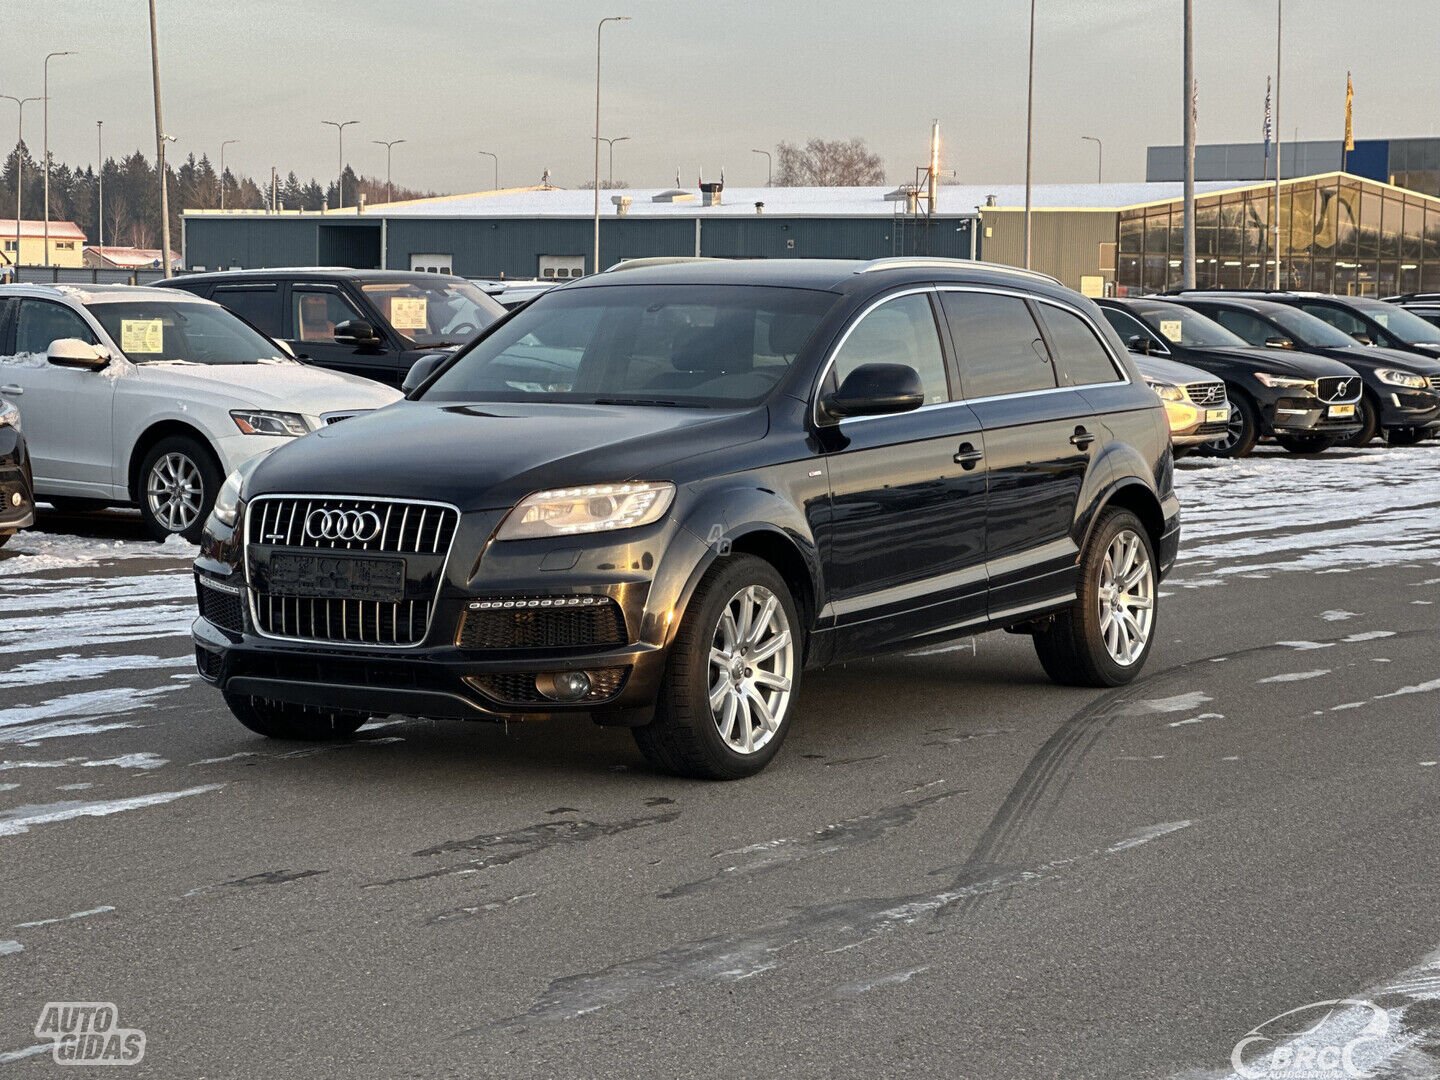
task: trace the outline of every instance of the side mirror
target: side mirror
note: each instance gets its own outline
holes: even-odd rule
[[[918,372],[906,364],[872,363],[859,366],[847,376],[837,391],[823,399],[822,405],[827,414],[836,419],[851,417],[895,414],[913,410],[924,404],[924,389]]]
[[[1265,346],[1270,348],[1287,349],[1295,349],[1295,343],[1291,339],[1281,336],[1276,335],[1266,337],[1265,342]]]
[[[1126,346],[1130,351],[1140,353],[1147,356],[1151,354],[1154,342],[1150,338],[1137,334],[1129,337],[1126,341]]]
[[[1375,343],[1373,339],[1368,335],[1361,333],[1356,333],[1351,336],[1360,344],[1366,346],[1373,346]]]
[[[47,351],[47,361],[57,366],[79,368],[97,371],[106,367],[110,362],[110,354],[100,347],[75,338],[65,338],[52,341]]]
[[[423,356],[414,362],[402,381],[401,388],[407,395],[429,378],[450,355],[445,353],[436,353]]]
[[[363,320],[356,319],[343,321],[336,325],[333,332],[333,336],[336,341],[343,344],[370,345],[377,343],[380,339],[378,333],[370,323]]]

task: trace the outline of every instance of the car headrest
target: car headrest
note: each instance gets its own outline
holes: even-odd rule
[[[695,330],[675,353],[672,359],[672,366],[679,371],[714,373],[747,371],[753,369],[754,353],[754,330],[747,313],[738,313],[728,318],[722,315],[713,326]]]

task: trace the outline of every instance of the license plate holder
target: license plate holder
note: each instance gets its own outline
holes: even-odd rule
[[[377,558],[335,554],[308,554],[274,553],[269,560],[265,581],[269,592],[289,596],[388,602],[396,602],[404,598],[405,559]]]
[[[1327,414],[1329,418],[1347,418],[1355,416],[1355,405],[1353,404],[1338,404],[1330,405]]]
[[[1207,423],[1228,421],[1230,409],[1226,408],[1219,408],[1215,409],[1208,409],[1206,412],[1206,421]]]

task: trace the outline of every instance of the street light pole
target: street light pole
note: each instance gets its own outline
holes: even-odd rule
[[[103,168],[104,164],[103,149],[103,121],[97,120],[97,182],[98,186],[97,201],[97,227],[98,231],[97,246],[103,250],[104,245],[103,216]]]
[[[765,156],[767,160],[767,180],[766,187],[772,186],[773,172],[773,162],[771,152],[759,149],[752,149],[751,153],[759,154]]]
[[[630,136],[621,136],[623,137],[601,138],[598,140],[607,143],[609,151],[609,169],[607,186],[613,187],[614,180],[613,159],[613,148],[615,143],[621,141],[630,141]]]
[[[393,202],[393,186],[391,182],[391,148],[395,145],[406,142],[405,138],[394,140],[371,140],[373,144],[385,146],[387,151],[387,167],[386,172],[387,202]]]
[[[322,124],[335,127],[337,131],[339,150],[339,170],[337,174],[337,208],[343,208],[344,204],[343,197],[343,177],[344,167],[343,144],[343,131],[346,127],[359,122],[355,120],[340,122],[321,120]]]
[[[494,169],[494,190],[499,190],[498,154],[481,150],[477,152],[481,156],[488,156],[493,159]]]
[[[1032,176],[1033,152],[1033,108],[1036,0],[1031,0],[1029,24],[1029,52],[1027,86],[1025,177],[1024,240],[1024,268],[1030,268],[1032,259]]]
[[[593,251],[592,272],[600,272],[600,240],[599,193],[601,88],[601,42],[603,27],[608,22],[630,21],[628,16],[602,18],[597,24],[596,69],[595,123],[594,136],[594,161]]]
[[[48,65],[51,59],[57,56],[75,55],[70,51],[47,53],[42,66],[43,72],[42,107],[43,149],[43,171],[44,179],[43,188],[44,214],[43,253],[44,267],[50,268],[49,230],[50,207],[49,200],[50,160],[48,140]]]
[[[1103,143],[1101,139],[1097,137],[1087,136],[1081,136],[1082,141],[1090,141],[1095,143],[1097,147],[1097,183],[1103,183]]]
[[[173,276],[170,255],[170,226],[168,196],[168,180],[165,163],[165,144],[167,137],[164,133],[158,50],[158,39],[155,0],[149,0],[149,12],[153,91],[157,148],[157,163],[160,187],[161,231],[161,259],[163,266],[163,276],[168,279]]]
[[[20,98],[10,95],[0,95],[0,99],[10,100],[17,103],[18,122],[16,152],[16,193],[15,250],[12,264],[18,271],[21,248],[21,233],[23,174],[23,105],[40,99],[36,97]]]
[[[1195,183],[1196,99],[1193,40],[1193,0],[1183,0],[1183,38],[1184,120],[1182,244],[1181,286],[1191,290],[1196,287]]]
[[[220,149],[220,208],[223,212],[225,208],[225,149],[227,145],[238,143],[237,139],[223,140]]]
[[[1273,278],[1273,288],[1278,291],[1281,287],[1280,205],[1281,191],[1281,130],[1280,121],[1281,99],[1281,68],[1283,33],[1283,0],[1277,0],[1277,32],[1274,110],[1275,152],[1274,208],[1275,220],[1274,236],[1275,240],[1273,247],[1275,263]]]

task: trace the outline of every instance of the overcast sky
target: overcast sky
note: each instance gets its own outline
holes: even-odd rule
[[[361,172],[384,175],[384,151],[369,140],[406,138],[394,151],[395,182],[444,192],[490,187],[492,163],[477,150],[497,152],[505,186],[536,183],[546,167],[560,186],[577,186],[591,175],[595,23],[601,15],[631,15],[632,22],[606,25],[602,134],[632,138],[616,147],[616,176],[645,187],[724,170],[732,186],[764,183],[765,159],[749,152],[787,139],[863,137],[883,156],[890,182],[908,180],[925,157],[930,121],[941,120],[945,165],[966,183],[1009,182],[1023,179],[1027,0],[934,0],[920,4],[861,0],[158,0],[165,124],[179,151],[218,156],[221,139],[236,139],[226,163],[259,177],[273,164],[323,178],[334,175],[337,140],[321,119],[361,121],[346,131],[346,159]],[[1146,145],[1181,141],[1181,0],[1038,0],[1035,171],[1037,183],[1085,180],[1095,176],[1095,147],[1080,135],[1103,138],[1106,180],[1143,180]],[[1283,137],[1334,138],[1342,133],[1345,69],[1354,71],[1356,137],[1435,135],[1440,89],[1432,0],[1291,0],[1287,7]],[[97,120],[104,120],[106,155],[154,149],[146,0],[0,0],[0,94],[40,95],[44,53],[71,48],[81,55],[51,61],[50,139],[57,161],[93,163]],[[1274,67],[1275,0],[1197,0],[1196,43],[1201,142],[1260,139],[1265,79]],[[42,116],[38,102],[26,107],[26,138],[39,154]],[[14,137],[14,104],[0,100],[0,142]]]

